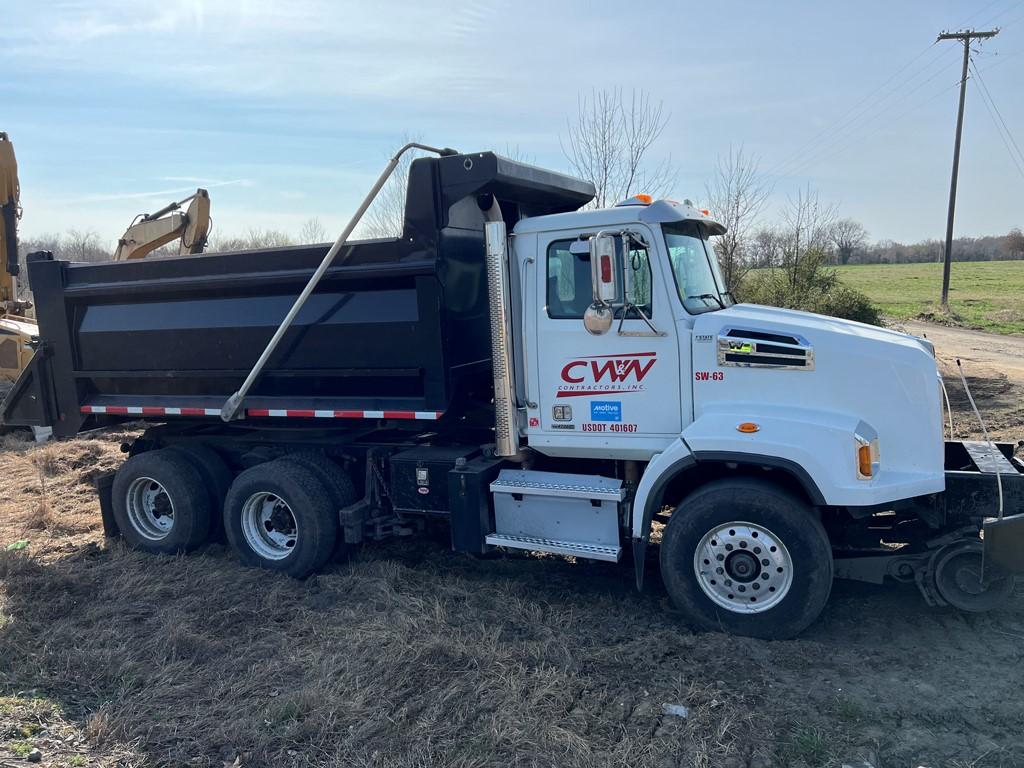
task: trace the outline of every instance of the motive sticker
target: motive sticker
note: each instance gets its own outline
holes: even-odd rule
[[[600,422],[622,422],[622,405],[621,401],[591,401],[590,406],[590,417],[591,421]]]

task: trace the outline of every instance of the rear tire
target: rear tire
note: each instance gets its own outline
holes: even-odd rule
[[[340,518],[339,511],[355,502],[358,497],[355,486],[350,476],[340,465],[323,453],[316,451],[304,451],[285,455],[280,461],[295,463],[312,471],[324,485],[329,495],[339,527],[336,546],[331,559],[337,562],[345,562],[352,556],[358,545],[346,541]]]
[[[276,460],[250,468],[237,476],[228,493],[224,510],[224,525],[228,540],[244,564],[284,573],[295,578],[305,578],[323,566],[331,556],[338,536],[338,520],[330,494],[325,485],[310,469],[294,461]]]
[[[166,450],[178,453],[188,459],[201,476],[210,501],[211,519],[209,539],[221,542],[225,541],[224,532],[222,523],[224,503],[234,475],[220,455],[208,445],[201,443],[184,443],[169,446]]]
[[[211,504],[201,474],[186,457],[175,451],[157,450],[136,455],[128,459],[116,473],[112,491],[113,513],[122,535],[131,546],[148,552],[172,554],[193,549],[207,540],[211,523]]]
[[[713,482],[693,492],[675,509],[665,529],[660,552],[662,578],[674,603],[698,628],[766,639],[785,639],[797,635],[817,618],[828,599],[834,574],[830,542],[815,512],[802,500],[773,484],[751,479],[743,478]]]

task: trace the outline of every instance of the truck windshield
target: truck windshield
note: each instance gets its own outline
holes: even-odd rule
[[[670,262],[680,299],[688,312],[696,314],[723,308],[732,303],[726,292],[713,249],[708,243],[704,229],[698,222],[684,221],[662,225]]]

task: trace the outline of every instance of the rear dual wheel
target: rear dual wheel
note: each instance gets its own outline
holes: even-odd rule
[[[245,565],[281,572],[296,578],[303,578],[315,572],[327,562],[334,550],[338,536],[338,519],[331,492],[314,470],[298,461],[281,459],[253,467],[241,473],[231,485],[224,507],[224,527],[229,542]]]
[[[162,449],[132,456],[124,463],[115,476],[112,492],[113,512],[120,531],[128,543],[134,547],[148,552],[170,554],[191,550],[203,543],[209,535],[213,513],[213,505],[201,474],[187,457],[176,451]]]

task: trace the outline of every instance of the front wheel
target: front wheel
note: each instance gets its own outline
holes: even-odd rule
[[[768,639],[784,639],[797,635],[817,618],[828,599],[833,577],[833,563],[830,543],[817,515],[805,502],[775,485],[757,480],[743,478],[713,482],[693,492],[673,511],[662,540],[660,557],[663,581],[674,603],[700,628]]]

